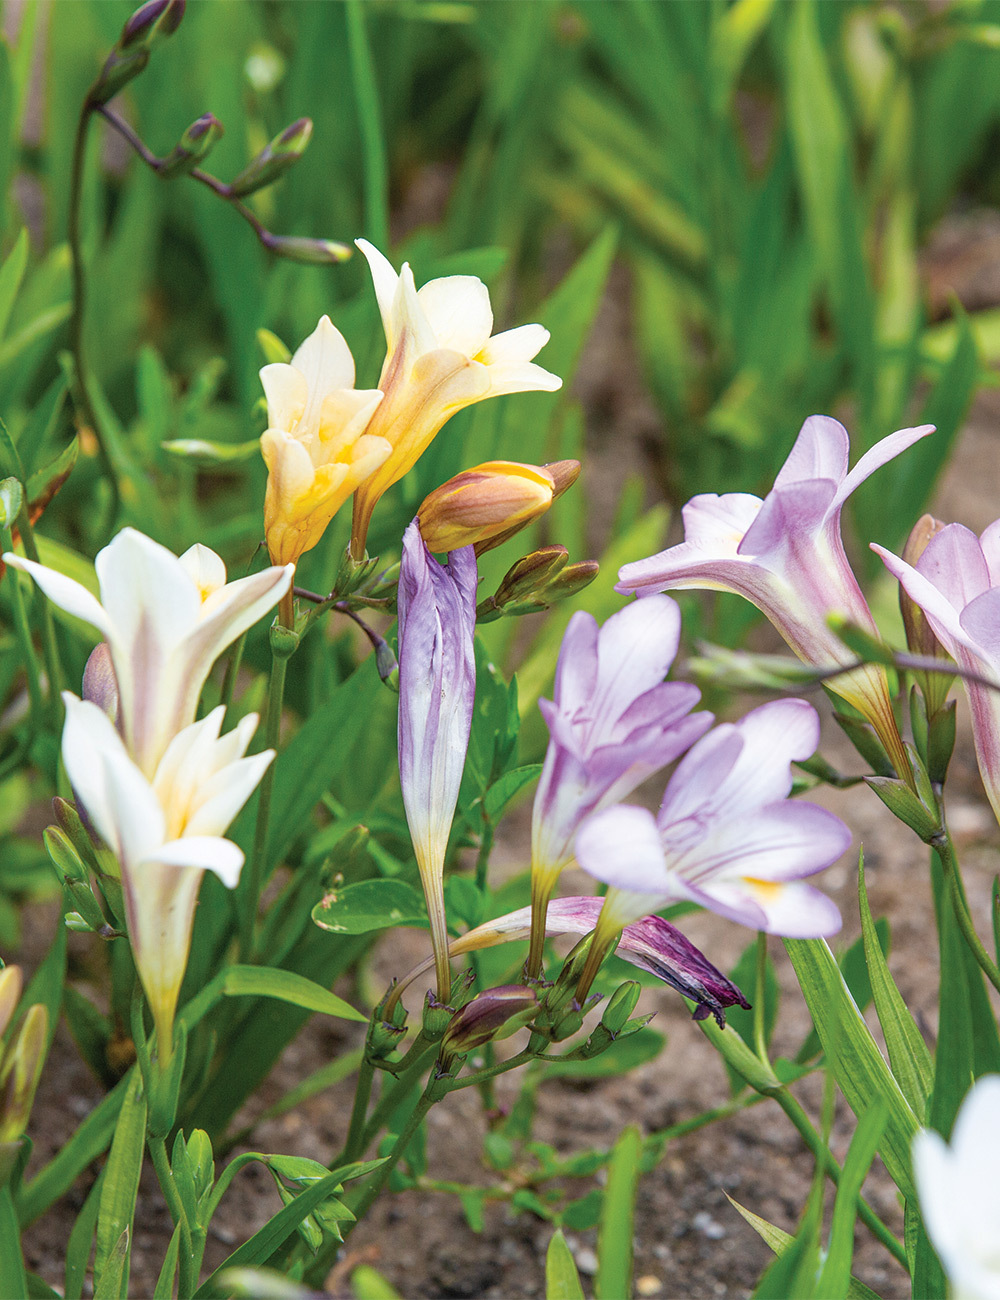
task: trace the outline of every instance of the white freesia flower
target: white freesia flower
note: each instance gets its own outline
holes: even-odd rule
[[[949,1146],[938,1133],[923,1128],[914,1138],[912,1153],[919,1200],[927,1233],[940,1259],[952,1289],[953,1300],[1000,1300],[1000,1074],[981,1077],[968,1093],[958,1113]]]
[[[162,1061],[170,1055],[174,1014],[188,955],[198,889],[205,870],[211,870],[231,889],[237,884],[244,859],[241,849],[222,836],[274,758],[274,750],[243,757],[258,722],[253,713],[222,737],[219,733],[225,711],[222,705],[173,737],[150,779],[134,764],[112,722],[98,706],[65,692],[66,718],[62,742],[63,760],[73,789],[91,822],[120,863],[128,928],[138,971],[153,1013]]]
[[[230,644],[275,605],[291,584],[294,566],[276,567],[227,583],[225,564],[213,550],[197,544],[179,557],[136,530],[126,527],[96,556],[95,567],[101,594],[100,601],[79,583],[50,568],[9,553],[6,562],[31,574],[50,600],[69,613],[93,625],[107,640],[118,684],[121,728],[129,754],[150,779],[175,735],[194,721],[200,693],[214,661]]]

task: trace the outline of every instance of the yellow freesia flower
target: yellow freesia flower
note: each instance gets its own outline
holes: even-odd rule
[[[408,263],[398,275],[387,259],[366,240],[355,241],[369,262],[386,336],[387,353],[378,384],[385,396],[369,424],[368,434],[386,439],[392,449],[387,457],[356,491],[350,552],[356,560],[363,557],[370,518],[381,495],[414,465],[448,418],[463,408],[492,396],[531,390],[555,391],[563,381],[531,361],[550,336],[541,324],[528,324],[491,337],[493,318],[487,287],[474,276],[449,276],[430,281],[418,291]]]
[[[301,555],[315,546],[340,507],[365,479],[383,463],[392,450],[388,440],[365,431],[383,396],[379,390],[355,390],[355,365],[347,343],[326,315],[322,317],[314,332],[302,343],[289,364],[277,363],[267,365],[259,372],[267,400],[269,426],[261,438],[261,450],[269,471],[264,510],[267,546],[274,564],[296,563]]]

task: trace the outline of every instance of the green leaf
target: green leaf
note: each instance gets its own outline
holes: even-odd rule
[[[20,1242],[20,1231],[16,1212],[9,1188],[5,1186],[0,1191],[0,1295],[13,1298],[25,1296],[27,1292],[27,1282]]]
[[[355,1300],[401,1300],[400,1294],[396,1291],[382,1274],[369,1265],[361,1264],[352,1271],[350,1281]]]
[[[422,893],[406,882],[395,879],[380,879],[360,882],[330,891],[312,910],[312,919],[323,929],[342,934],[361,934],[402,925],[427,927],[428,923],[426,906]]]
[[[65,1276],[65,1300],[81,1300],[98,1215],[105,1166],[100,1172],[89,1192],[70,1233],[66,1253]]]
[[[858,1198],[875,1154],[887,1119],[887,1106],[876,1101],[860,1118],[844,1163],[835,1201],[827,1254],[822,1267],[817,1286],[819,1296],[842,1296],[849,1290]]]
[[[915,1196],[909,1147],[919,1126],[916,1116],[889,1070],[845,983],[831,951],[825,941],[785,939],[785,945],[837,1083],[855,1114],[861,1116],[877,1098],[884,1099],[888,1109],[886,1128],[879,1150],[890,1175],[906,1199]]]
[[[94,1268],[95,1294],[113,1300],[123,1300],[127,1292],[131,1233],[145,1144],[147,1110],[140,1071],[134,1069],[117,1125],[108,1160],[101,1195],[98,1219]]]
[[[227,996],[253,996],[274,998],[300,1007],[345,1019],[366,1023],[368,1018],[336,995],[309,979],[292,971],[279,968],[237,965],[227,969],[223,977],[222,992]]]
[[[622,1133],[615,1146],[610,1161],[598,1241],[598,1268],[594,1283],[595,1300],[615,1300],[632,1295],[633,1233],[635,1199],[638,1183],[642,1141],[637,1126],[629,1125]]]
[[[859,864],[859,895],[863,938],[876,1008],[885,1039],[894,1076],[920,1122],[924,1121],[927,1101],[933,1086],[933,1064],[928,1050],[912,1016],[891,975],[876,933],[867,893],[862,852]]]
[[[557,1228],[549,1244],[546,1257],[546,1300],[584,1300],[584,1294],[575,1263],[561,1228]]]
[[[541,772],[541,764],[533,763],[514,768],[505,773],[488,788],[483,801],[487,816],[492,823],[499,819],[507,805],[526,786],[537,779]]]
[[[224,1300],[227,1293],[220,1285],[220,1275],[227,1269],[238,1267],[254,1267],[264,1264],[321,1202],[336,1191],[342,1180],[342,1174],[335,1171],[301,1193],[224,1261],[195,1293],[195,1300]]]
[[[27,266],[28,254],[28,241],[27,230],[22,228],[14,245],[0,267],[0,340],[4,336],[17,295]]]
[[[174,1290],[179,1260],[179,1254],[181,1238],[181,1224],[178,1223],[170,1240],[154,1290],[153,1300],[173,1300]]]

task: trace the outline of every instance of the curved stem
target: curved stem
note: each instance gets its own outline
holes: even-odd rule
[[[939,857],[955,916],[963,936],[977,963],[995,989],[1000,993],[1000,970],[989,956],[975,929],[962,885],[958,861],[950,834],[946,830],[934,839],[931,846]]]
[[[367,1057],[363,1057],[359,1067],[357,1084],[347,1138],[343,1150],[342,1161],[346,1163],[358,1159],[365,1149],[364,1144],[365,1121],[374,1075],[374,1067]]]

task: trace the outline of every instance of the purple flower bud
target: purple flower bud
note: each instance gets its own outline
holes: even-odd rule
[[[88,659],[84,670],[82,688],[82,698],[96,704],[117,726],[119,710],[119,691],[110,649],[106,641],[102,641],[94,649]]]
[[[157,169],[160,178],[169,179],[188,173],[200,164],[224,133],[224,126],[210,113],[205,113],[189,126],[174,149],[162,159]]]
[[[475,997],[453,1017],[443,1037],[442,1050],[445,1056],[464,1055],[488,1042],[507,1037],[526,1025],[538,1012],[538,1001],[534,990],[525,986],[511,985],[488,989]]]
[[[279,179],[303,154],[309,142],[313,127],[310,119],[303,117],[292,123],[274,138],[237,176],[230,184],[229,191],[233,197],[245,197]]]

